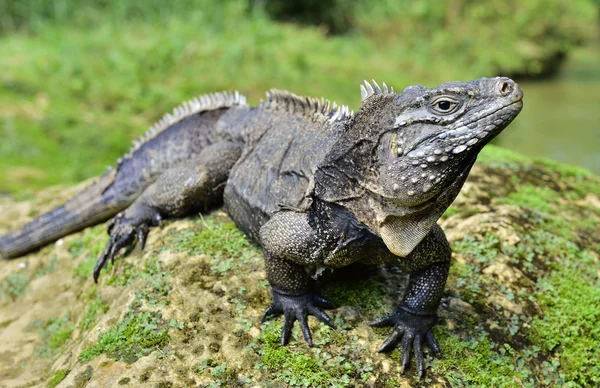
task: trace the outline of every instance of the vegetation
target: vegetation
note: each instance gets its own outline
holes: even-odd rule
[[[285,88],[300,93],[328,97],[358,108],[357,83],[371,75],[399,88],[412,82],[428,83],[502,73],[535,75],[549,73],[571,49],[596,32],[599,1],[534,0],[497,2],[409,0],[290,2],[279,0],[178,1],[30,0],[0,2],[0,111],[0,190],[28,200],[27,190],[59,183],[68,185],[98,174],[126,150],[128,144],[171,107],[196,94],[222,89],[239,89],[256,102],[269,87]],[[342,307],[334,312],[336,332],[310,318],[316,347],[307,349],[296,324],[289,347],[279,346],[281,318],[258,327],[257,319],[269,299],[259,252],[228,219],[218,212],[203,219],[186,220],[152,233],[160,238],[103,273],[98,288],[89,281],[90,272],[107,239],[103,224],[66,239],[64,247],[50,246],[28,258],[33,264],[24,270],[16,267],[0,281],[0,300],[6,308],[26,302],[39,309],[46,296],[38,277],[58,278],[67,267],[65,292],[79,294],[77,307],[68,306],[51,319],[33,320],[27,328],[39,341],[29,360],[51,362],[99,329],[99,336],[52,373],[38,373],[53,387],[73,372],[75,386],[83,386],[93,377],[92,360],[101,354],[130,364],[136,378],[125,377],[119,382],[144,385],[155,366],[176,375],[187,370],[210,386],[251,385],[276,380],[292,386],[355,385],[396,386],[411,380],[413,374],[399,375],[399,350],[383,356],[373,351],[390,333],[389,329],[370,329],[365,322],[393,309],[399,294],[389,284],[400,284],[406,276],[381,267],[367,277],[337,270],[322,291]],[[478,204],[457,201],[444,216],[444,222],[459,222],[483,214],[482,205],[501,223],[472,222],[453,243],[456,253],[444,299],[449,301],[436,332],[446,356],[439,360],[428,359],[428,377],[421,383],[460,386],[596,386],[600,384],[600,286],[598,272],[600,241],[598,236],[600,181],[587,171],[545,160],[533,160],[490,145],[482,153],[473,182],[488,191],[474,193]],[[134,361],[153,352],[152,369],[138,370]],[[134,296],[126,307],[113,295],[131,292]],[[500,264],[513,277],[506,279],[489,269]],[[17,317],[0,322],[8,330]]]
[[[47,385],[49,388],[53,388],[55,387],[63,381],[69,373],[71,371],[64,369],[60,369],[48,380]]]
[[[0,1],[0,67],[0,104],[2,115],[0,130],[0,192],[14,193],[58,183],[71,184],[99,174],[116,160],[149,125],[180,102],[200,93],[225,89],[239,89],[255,102],[271,87],[285,88],[302,94],[325,96],[358,108],[358,83],[370,76],[400,88],[411,83],[435,84],[450,79],[466,79],[485,75],[522,73],[533,75],[546,72],[574,47],[589,38],[597,30],[597,8],[592,1],[537,0],[498,2],[436,1],[432,0],[359,2],[354,0],[329,0],[316,7],[302,7],[303,2],[229,0],[222,2],[195,0],[165,2],[156,0],[100,1],[101,0]],[[285,20],[292,14],[319,26],[284,24],[270,19],[268,15]]]
[[[98,343],[83,350],[79,356],[79,360],[84,363],[88,362],[99,355],[105,353],[111,357],[131,364],[141,357],[157,349],[161,349],[169,342],[169,338],[166,327],[160,324],[160,316],[149,312],[138,313],[133,311],[128,313],[122,321],[115,327],[100,335]]]

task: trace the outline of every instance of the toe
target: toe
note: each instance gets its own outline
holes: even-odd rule
[[[313,303],[319,307],[326,309],[335,309],[336,305],[328,299],[320,295],[316,294],[315,294],[313,298]]]
[[[393,326],[394,323],[392,319],[391,315],[389,315],[377,319],[369,323],[370,326],[375,327],[382,327]]]
[[[423,378],[424,372],[424,364],[422,346],[422,336],[415,336],[414,340],[413,341],[413,347],[416,361],[417,365],[417,374],[419,379]]]
[[[281,312],[275,305],[271,305],[266,309],[265,310],[261,318],[261,322],[265,322],[269,318],[272,316],[274,316],[280,314]]]
[[[302,330],[303,336],[309,347],[312,347],[313,344],[312,339],[311,333],[309,327],[307,317],[309,316],[305,313],[304,313],[297,317],[297,318],[299,322],[301,330]]]
[[[383,342],[381,346],[378,350],[378,352],[386,352],[392,350],[395,346],[397,342],[401,337],[403,332],[399,329],[395,329],[387,339]]]
[[[437,358],[441,357],[441,351],[439,346],[432,332],[433,331],[428,331],[426,335],[426,341],[428,346],[432,351]]]
[[[401,370],[402,374],[408,367],[410,362],[412,344],[414,337],[411,332],[406,332],[402,340],[401,350],[402,354],[402,363]]]
[[[309,312],[314,316],[320,321],[326,324],[332,328],[334,328],[334,326],[333,322],[329,316],[327,314],[317,307],[311,306],[309,306]]]
[[[293,326],[295,319],[296,319],[294,315],[287,313],[284,314],[285,318],[284,325],[282,329],[281,339],[281,343],[284,347],[288,343],[290,338]]]
[[[149,230],[147,226],[144,225],[137,229],[137,238],[141,249],[144,250],[146,242],[146,239],[149,232]]]

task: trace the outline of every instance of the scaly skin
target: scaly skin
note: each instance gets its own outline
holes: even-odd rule
[[[184,216],[224,201],[227,212],[239,227],[263,246],[267,276],[273,290],[273,302],[262,318],[283,315],[285,320],[281,338],[284,346],[289,340],[294,322],[299,321],[305,340],[312,345],[308,314],[331,326],[333,322],[323,310],[335,307],[316,291],[310,271],[344,266],[354,263],[399,265],[411,273],[408,287],[396,310],[373,322],[373,326],[393,326],[393,332],[379,349],[386,352],[401,344],[403,371],[408,365],[414,351],[419,376],[424,375],[423,342],[437,355],[441,352],[432,331],[450,267],[451,251],[444,234],[436,222],[458,194],[480,150],[515,118],[522,108],[522,93],[518,85],[508,78],[482,79],[466,82],[451,82],[430,90],[420,85],[408,87],[401,93],[364,83],[362,105],[356,116],[346,108],[276,90],[269,92],[267,101],[252,109],[237,95],[220,94],[181,109],[158,124],[159,132],[136,147],[109,177],[103,177],[96,189],[90,189],[60,208],[31,222],[22,229],[0,238],[0,254],[10,257],[19,256],[59,237],[115,215],[109,226],[109,241],[94,270],[95,280],[108,261],[114,259],[120,249],[139,241],[143,247],[149,228],[160,225],[163,218]]]

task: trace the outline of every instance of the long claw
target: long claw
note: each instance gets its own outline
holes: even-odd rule
[[[284,325],[282,330],[281,339],[281,343],[284,347],[288,343],[290,338],[293,326],[294,321],[296,320],[295,316],[294,316],[290,314],[285,314],[285,318]]]
[[[393,321],[391,316],[389,315],[377,319],[368,324],[373,327],[384,327],[391,326],[393,325]]]
[[[401,374],[408,368],[410,361],[411,352],[412,344],[414,337],[410,332],[406,332],[402,340],[401,350],[402,352],[402,357]]]
[[[430,330],[426,335],[426,339],[428,347],[431,349],[436,357],[441,357],[441,351],[439,345],[436,340],[432,332]]]
[[[310,330],[308,325],[307,314],[303,314],[297,317],[303,334],[303,336],[309,347],[312,347],[313,344],[311,335]]]
[[[116,248],[116,244],[113,244],[111,247],[108,259],[105,263],[103,267],[104,268],[106,268],[108,260],[110,260],[111,264],[113,264],[114,266],[115,258]]]
[[[413,347],[415,355],[415,357],[417,365],[417,374],[419,379],[423,378],[424,372],[424,363],[422,347],[422,337],[416,336],[415,337],[413,343]]]
[[[120,250],[129,246],[137,240],[140,244],[142,249],[145,247],[149,230],[150,217],[146,218],[143,217],[130,219],[125,217],[125,213],[121,212],[111,219],[108,225],[107,230],[110,237],[106,246],[95,265],[93,272],[94,281],[97,283],[101,272],[107,265],[109,261],[114,264],[116,256],[118,256]],[[153,219],[157,219],[156,213]],[[160,216],[158,216],[158,223],[160,220]]]
[[[403,333],[403,331],[399,330],[394,330],[390,336],[383,342],[381,346],[377,351],[380,352],[385,352],[393,349],[396,343],[400,337]]]
[[[144,250],[148,233],[148,229],[142,227],[137,230],[137,235],[138,241],[140,245],[141,250]]]
[[[320,309],[312,306],[309,306],[308,311],[319,320],[324,323],[328,325],[329,327],[334,328],[334,326],[333,322],[329,316],[324,312]]]

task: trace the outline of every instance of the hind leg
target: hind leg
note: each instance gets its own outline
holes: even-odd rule
[[[121,249],[133,245],[137,239],[143,249],[150,226],[160,226],[163,218],[182,217],[207,208],[221,201],[224,183],[226,182],[230,170],[240,156],[241,150],[238,144],[227,142],[220,142],[206,148],[195,158],[167,170],[152,184],[143,192],[133,204],[113,218],[108,225],[109,240],[94,269],[93,275],[96,283],[102,269],[106,266],[109,260],[113,262],[115,257]]]

